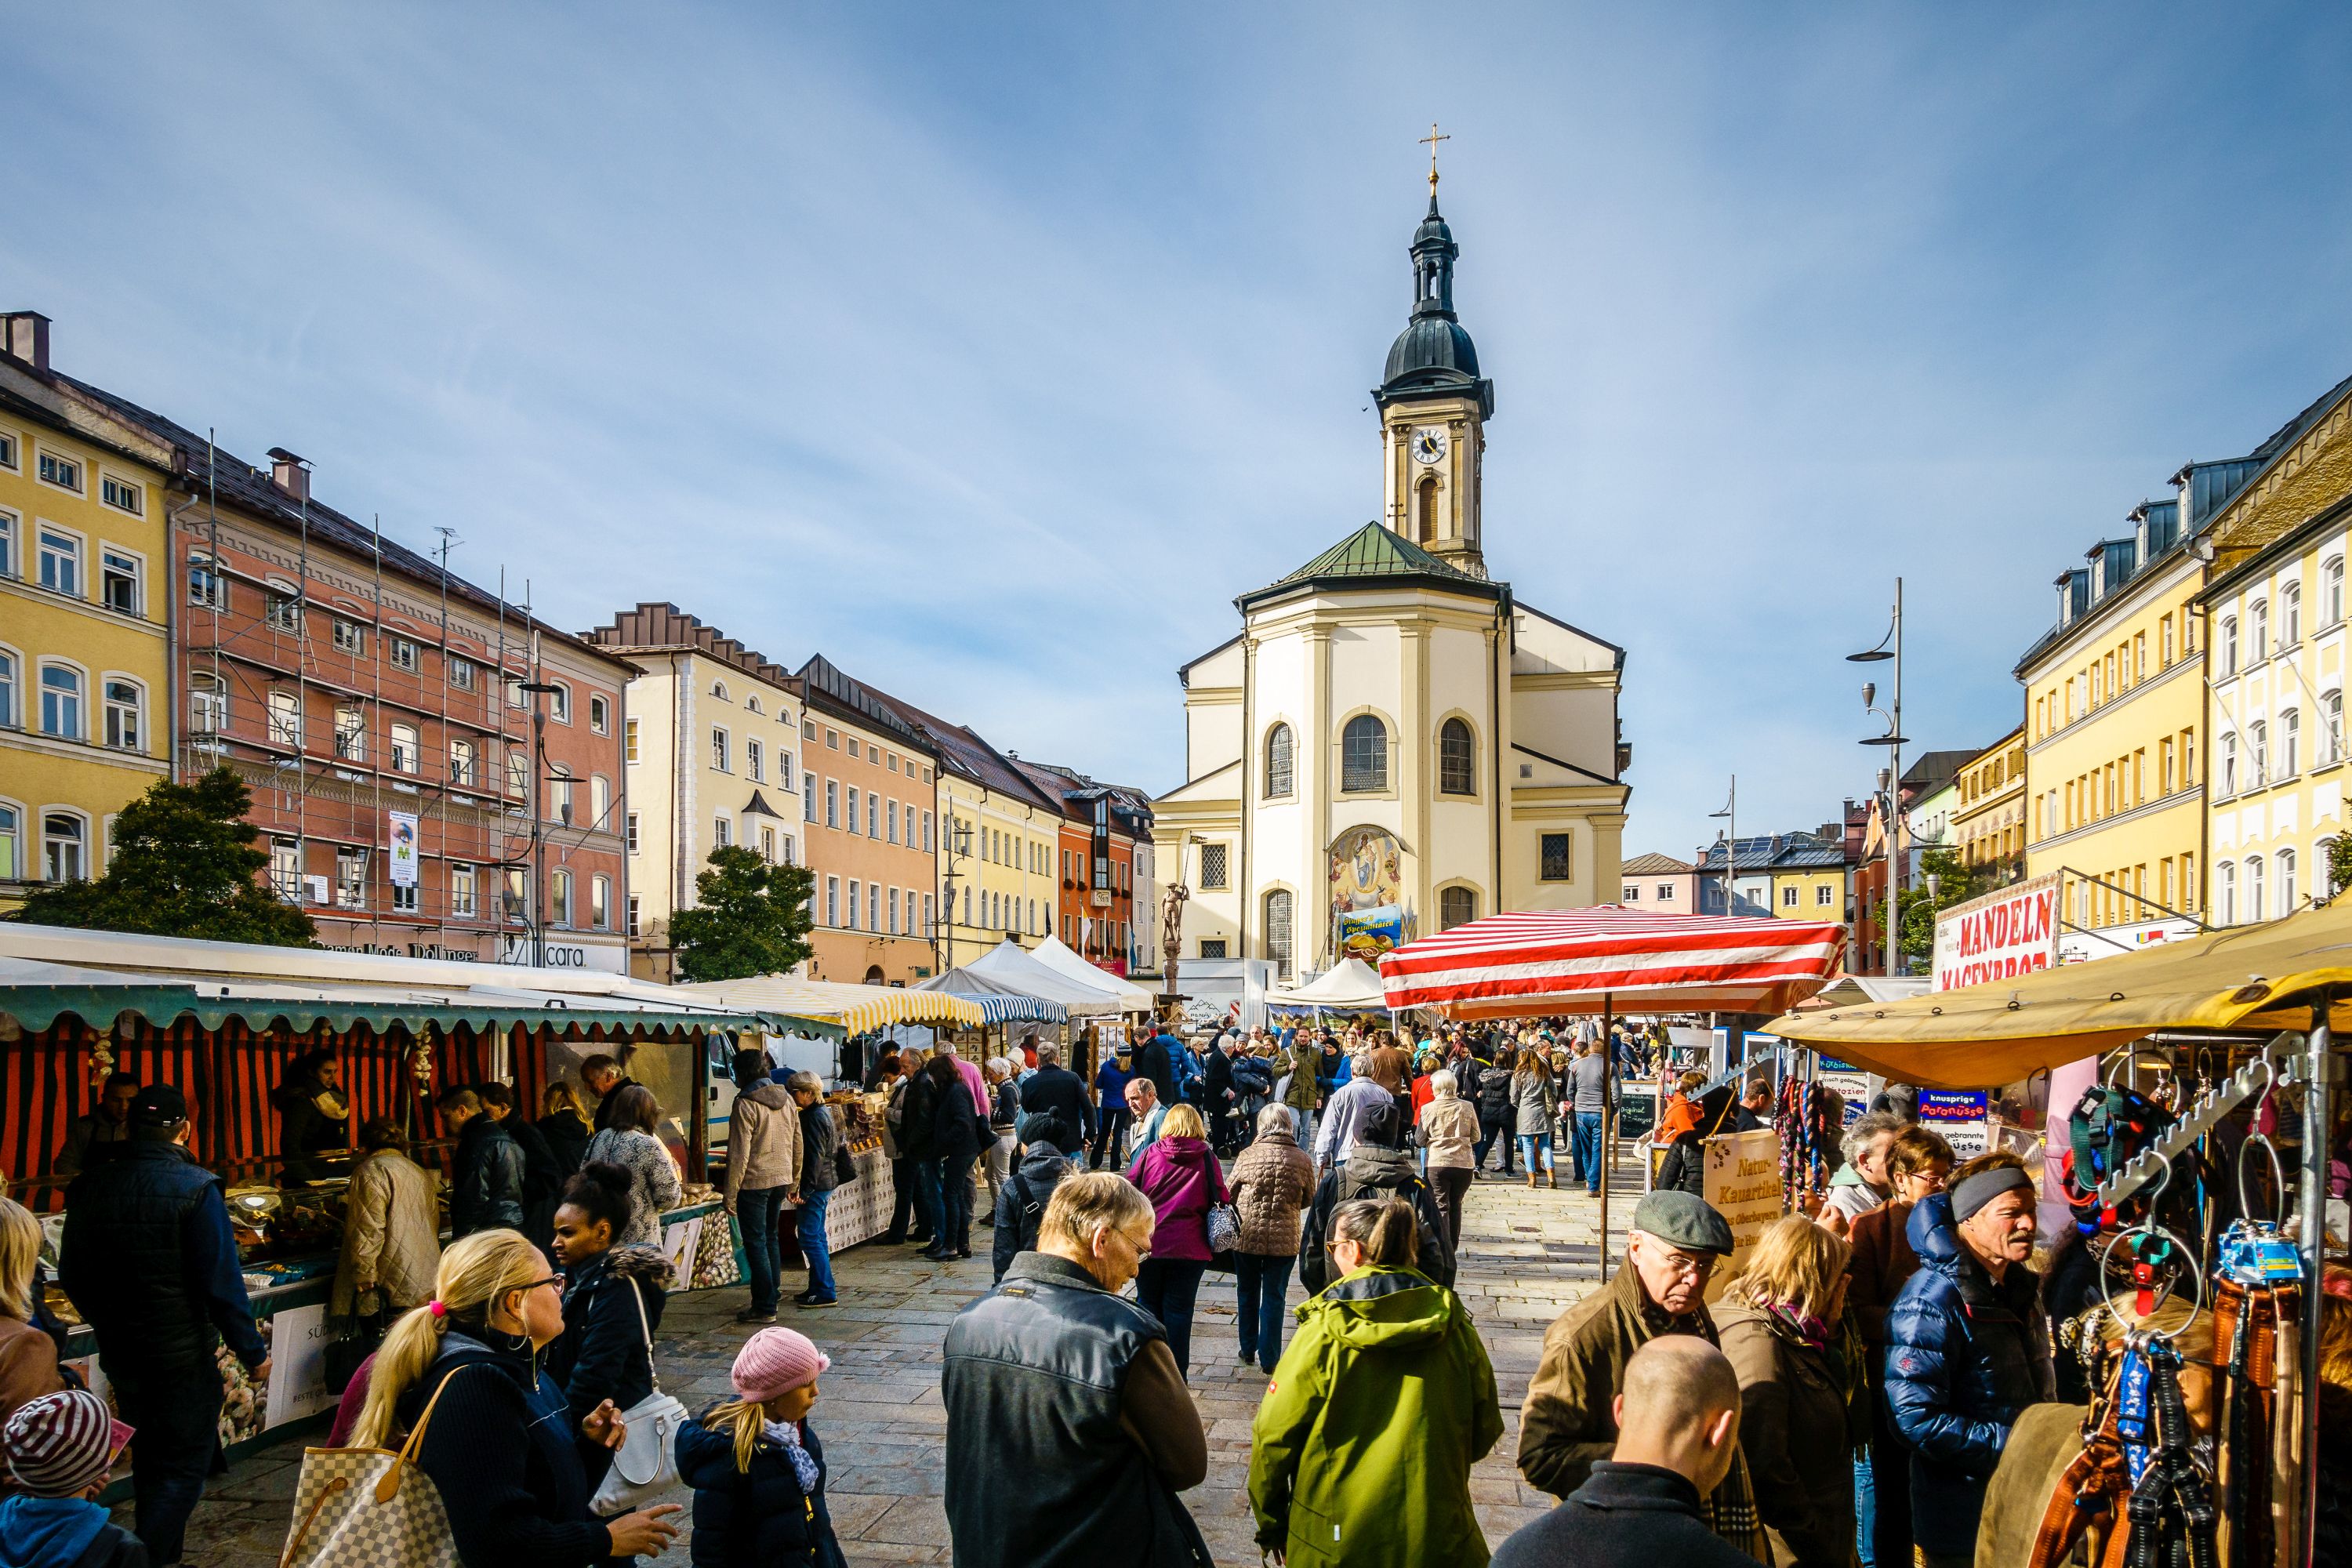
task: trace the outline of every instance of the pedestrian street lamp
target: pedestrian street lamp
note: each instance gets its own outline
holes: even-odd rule
[[[1899,893],[1900,840],[1900,748],[1907,739],[1901,732],[1903,580],[1895,579],[1890,629],[1876,647],[1846,657],[1851,663],[1893,662],[1890,706],[1883,710],[1875,706],[1876,683],[1865,682],[1863,692],[1865,713],[1880,718],[1887,726],[1883,735],[1863,738],[1861,744],[1887,747],[1889,760],[1885,773],[1887,885],[1883,908],[1885,931],[1885,973],[1890,979],[1897,973],[1898,940],[1895,913]]]
[[[1736,805],[1737,779],[1734,773],[1729,780],[1729,791],[1725,808],[1709,815],[1710,819],[1726,819],[1725,916],[1728,917],[1736,914],[1734,891],[1736,862]]]
[[[943,974],[954,969],[952,950],[956,885],[955,861],[970,858],[972,830],[961,818],[950,815],[944,845],[949,853],[949,865],[942,877],[942,928],[945,933],[945,951],[940,971]]]

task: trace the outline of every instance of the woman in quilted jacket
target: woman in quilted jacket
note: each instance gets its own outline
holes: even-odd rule
[[[626,1221],[615,1237],[616,1245],[659,1246],[662,1214],[681,1205],[683,1189],[677,1165],[656,1133],[661,1111],[651,1090],[639,1084],[629,1084],[616,1090],[604,1109],[610,1109],[609,1125],[593,1135],[585,1150],[584,1163],[608,1163],[628,1171],[632,1178],[632,1203]]]
[[[1137,1276],[1138,1301],[1160,1321],[1181,1373],[1189,1376],[1190,1335],[1198,1288],[1213,1255],[1206,1225],[1209,1207],[1230,1201],[1221,1169],[1207,1142],[1205,1122],[1196,1107],[1181,1103],[1167,1110],[1160,1137],[1144,1150],[1130,1178],[1154,1206],[1156,1222],[1150,1256],[1144,1260]]]
[[[1244,1367],[1255,1362],[1270,1376],[1281,1352],[1285,1300],[1299,1244],[1301,1215],[1315,1192],[1316,1175],[1313,1162],[1296,1142],[1289,1106],[1275,1103],[1259,1111],[1256,1137],[1235,1163],[1230,1188],[1241,1231],[1234,1249],[1241,1363]]]

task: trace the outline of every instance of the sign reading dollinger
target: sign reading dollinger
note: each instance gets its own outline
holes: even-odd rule
[[[2052,873],[1947,909],[1937,915],[1935,938],[1933,989],[1939,991],[2012,977],[2051,967],[2056,962],[2060,893],[2060,876]]]

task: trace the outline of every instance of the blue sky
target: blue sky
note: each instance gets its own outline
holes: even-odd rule
[[[1896,573],[1909,584],[1907,731],[1920,747],[1981,745],[2017,722],[2013,658],[2050,621],[2053,577],[2186,460],[2241,453],[2352,368],[2352,216],[2338,166],[2352,20],[2325,8],[1592,7],[45,6],[16,18],[0,304],[54,316],[57,363],[257,455],[283,444],[314,461],[321,496],[415,545],[451,524],[468,575],[529,577],[543,614],[581,628],[640,598],[670,599],[789,664],[814,651],[1009,747],[1159,790],[1181,781],[1179,663],[1232,634],[1232,597],[1293,567],[1380,510],[1371,383],[1406,310],[1428,122],[1446,126],[1444,206],[1463,247],[1455,299],[1498,390],[1486,469],[1489,564],[1527,600],[1628,647],[1623,728],[1636,752],[1627,850],[1689,851],[1738,771],[1745,830],[1814,826],[1869,784],[1853,650],[1878,638]]]

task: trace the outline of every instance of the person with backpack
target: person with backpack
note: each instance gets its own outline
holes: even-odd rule
[[[1414,1266],[1430,1279],[1450,1289],[1455,1275],[1454,1258],[1434,1194],[1407,1154],[1387,1145],[1401,1120],[1392,1100],[1368,1105],[1358,1122],[1358,1142],[1347,1162],[1324,1174],[1308,1208],[1299,1247],[1298,1277],[1308,1291],[1320,1291],[1332,1279],[1327,1245],[1332,1215],[1341,1204],[1366,1197],[1399,1197],[1411,1204],[1422,1226]]]
[[[819,1380],[832,1363],[811,1341],[790,1328],[770,1327],[755,1332],[738,1353],[729,1377],[735,1398],[713,1404],[679,1428],[676,1447],[679,1479],[694,1490],[690,1560],[695,1568],[748,1568],[753,1564],[805,1564],[809,1568],[844,1568],[845,1561],[825,1504],[824,1449],[807,1418],[817,1399]]]
[[[1083,1145],[1074,1142],[1057,1110],[1024,1111],[1016,1126],[1016,1135],[1023,1147],[1021,1160],[1000,1191],[994,1213],[992,1254],[994,1283],[1000,1283],[1017,1254],[1034,1249],[1041,1217],[1058,1183],[1076,1167],[1075,1152]],[[1068,1142],[1074,1152],[1066,1156],[1062,1146]]]
[[[1474,1150],[1474,1171],[1483,1169],[1489,1148],[1499,1143],[1505,1158],[1501,1174],[1507,1179],[1515,1173],[1516,1139],[1516,1108],[1512,1074],[1502,1064],[1485,1066],[1479,1076],[1478,1086],[1474,1095],[1479,1116],[1481,1137]]]

